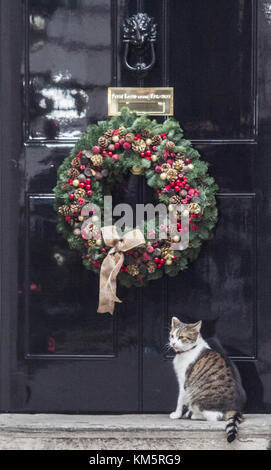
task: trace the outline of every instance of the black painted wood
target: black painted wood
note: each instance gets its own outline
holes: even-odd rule
[[[188,321],[203,319],[205,338],[216,336],[239,367],[248,393],[248,411],[270,411],[270,314],[270,279],[268,234],[270,222],[269,196],[270,163],[268,157],[270,149],[270,42],[271,1],[241,0],[220,1],[210,0],[144,0],[84,2],[29,0],[10,2],[3,0],[1,4],[1,134],[1,222],[1,322],[0,371],[1,410],[8,411],[78,412],[168,412],[174,408],[177,389],[170,358],[165,349],[170,318],[173,313]],[[206,160],[220,187],[219,197],[220,219],[214,239],[204,247],[199,258],[188,270],[172,280],[163,279],[142,290],[121,290],[120,294],[125,300],[113,317],[97,315],[98,279],[82,267],[78,254],[71,252],[56,232],[52,190],[55,184],[57,168],[87,124],[106,117],[107,86],[152,86],[175,86],[175,115]],[[138,80],[126,70],[122,62],[121,26],[123,19],[139,11],[146,11],[158,24],[157,62],[145,79]],[[142,178],[132,175],[116,196],[122,200],[148,201],[151,195]],[[21,63],[23,72],[23,94],[20,89]]]

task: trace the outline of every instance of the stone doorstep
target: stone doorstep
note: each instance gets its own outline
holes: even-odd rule
[[[205,450],[209,449],[216,450],[266,450],[270,448],[271,434],[271,415],[247,415],[245,422],[241,424],[238,440],[231,444],[226,443],[225,430],[225,422],[214,422],[183,420],[170,420],[167,415],[69,415],[35,414],[31,415],[19,414],[0,414],[0,450],[11,449],[39,449],[116,450],[126,449],[133,450]]]

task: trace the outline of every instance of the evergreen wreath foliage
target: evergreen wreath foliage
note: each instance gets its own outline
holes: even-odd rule
[[[139,116],[123,107],[121,115],[88,127],[86,133],[82,134],[72,151],[59,168],[57,184],[55,188],[55,208],[58,213],[58,230],[68,242],[71,249],[77,249],[81,254],[85,267],[98,273],[102,262],[109,250],[95,226],[95,214],[87,214],[94,217],[94,221],[88,229],[92,231],[94,237],[89,240],[82,236],[81,230],[85,217],[81,215],[81,209],[86,204],[95,204],[102,208],[104,195],[113,194],[116,187],[131,173],[145,175],[146,183],[154,190],[154,200],[149,202],[163,203],[170,207],[175,203],[189,204],[190,222],[189,247],[184,250],[172,252],[170,248],[170,236],[165,240],[150,240],[143,246],[126,253],[125,261],[118,276],[119,281],[126,286],[143,286],[150,280],[158,279],[165,274],[172,276],[187,268],[189,263],[198,257],[203,241],[210,239],[217,221],[216,193],[218,189],[214,179],[208,172],[208,164],[201,160],[199,153],[192,146],[191,142],[185,139],[179,124],[174,118],[168,118],[162,123],[149,119],[147,115]]]

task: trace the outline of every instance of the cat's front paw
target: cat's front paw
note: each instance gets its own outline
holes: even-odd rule
[[[173,412],[169,415],[170,419],[177,419],[181,418],[182,414],[181,416],[181,413],[174,411],[176,412]]]

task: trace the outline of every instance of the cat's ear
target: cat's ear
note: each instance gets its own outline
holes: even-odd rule
[[[180,320],[176,317],[172,317],[171,324],[172,329],[175,329],[181,325],[181,324]]]
[[[190,325],[191,328],[198,332],[200,332],[201,327],[202,325],[202,321],[199,321],[195,323]]]

